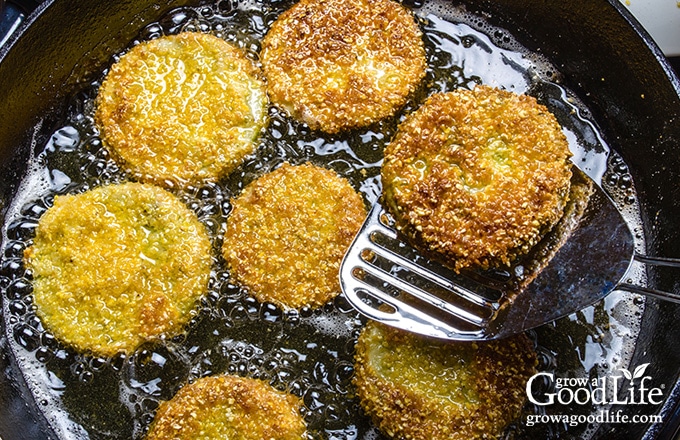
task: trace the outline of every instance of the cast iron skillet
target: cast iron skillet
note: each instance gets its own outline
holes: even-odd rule
[[[524,46],[545,56],[564,74],[564,84],[581,98],[598,122],[608,144],[618,151],[629,166],[640,198],[648,255],[680,257],[680,191],[680,82],[650,38],[617,0],[582,0],[578,2],[531,0],[478,0],[467,3],[468,11],[483,15],[490,23],[511,31]],[[63,107],[65,99],[73,91],[80,78],[101,70],[111,54],[123,48],[136,34],[143,24],[189,1],[169,0],[161,4],[146,0],[126,0],[99,2],[80,0],[48,0],[33,13],[6,46],[0,49],[0,215],[4,218],[6,207],[26,169],[28,154],[33,145],[44,145]],[[602,427],[595,437],[628,439],[644,437],[669,439],[674,437],[680,424],[680,384],[680,326],[676,325],[680,306],[648,299],[640,335],[631,364],[651,363],[647,372],[666,387],[666,401],[656,409],[667,416],[665,425],[615,425]],[[5,343],[0,337],[0,367],[4,371],[0,383],[0,435],[4,440],[49,438],[43,421],[23,386],[15,365],[4,349]],[[680,293],[680,277],[665,268],[649,268],[649,286]],[[649,407],[628,406],[620,408],[631,415],[637,412],[651,413]],[[32,129],[42,117],[44,122],[32,140]]]

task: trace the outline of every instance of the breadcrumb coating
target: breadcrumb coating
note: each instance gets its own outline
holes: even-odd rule
[[[302,0],[276,19],[263,41],[261,55],[269,96],[273,103],[286,110],[294,117],[308,124],[311,128],[333,133],[348,129],[366,126],[392,115],[401,108],[423,79],[426,68],[425,51],[421,33],[410,10],[391,0]]]
[[[281,167],[249,184],[233,202],[233,209],[227,221],[223,252],[232,275],[261,302],[272,302],[284,308],[318,307],[340,293],[338,273],[341,260],[366,216],[366,208],[361,197],[348,182],[333,171],[309,164],[294,166],[286,163]]]
[[[127,183],[100,187],[81,194],[55,197],[54,205],[40,218],[33,244],[25,252],[25,264],[33,272],[33,294],[37,312],[43,323],[58,339],[79,350],[111,357],[120,351],[131,352],[145,340],[179,333],[195,313],[196,302],[206,292],[212,262],[211,245],[205,228],[191,211],[169,192],[150,184]]]
[[[431,96],[422,107],[411,115],[401,124],[393,141],[386,147],[382,173],[384,200],[397,221],[397,226],[423,248],[439,256],[455,269],[508,265],[515,258],[528,252],[562,216],[568,195],[571,175],[570,151],[566,137],[554,116],[534,98],[482,85],[470,90],[463,89]]]
[[[191,384],[184,386],[171,400],[161,403],[145,440],[218,440],[222,439],[237,440],[296,440],[305,439],[306,425],[301,413],[302,404],[299,398],[276,390],[268,384],[259,380],[226,375],[222,376],[202,378]]]
[[[526,399],[525,387],[527,380],[536,372],[537,358],[531,342],[523,335],[504,340],[469,343],[444,341],[418,336],[371,321],[363,330],[357,342],[354,379],[362,407],[380,430],[391,438],[406,440],[426,439],[431,440],[449,440],[490,439],[499,437],[510,422],[518,417]]]
[[[243,52],[221,39],[209,34],[187,32],[176,35],[166,36],[137,45],[124,55],[110,69],[97,95],[95,120],[105,143],[117,160],[140,179],[163,185],[168,181],[183,183],[215,180],[233,170],[246,156],[254,151],[256,139],[266,122],[268,100],[258,68]]]

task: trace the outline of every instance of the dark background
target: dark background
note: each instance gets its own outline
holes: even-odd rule
[[[674,69],[676,74],[680,77],[680,57],[669,57],[668,59]]]

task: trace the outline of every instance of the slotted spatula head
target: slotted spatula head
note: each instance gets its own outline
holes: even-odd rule
[[[526,256],[510,267],[484,271],[469,271],[458,274],[427,258],[405,242],[395,228],[392,220],[380,204],[376,204],[346,254],[340,269],[341,287],[349,302],[365,316],[392,326],[424,335],[453,340],[483,340],[500,338],[523,332],[580,310],[600,300],[612,291],[628,270],[634,255],[634,243],[631,231],[613,202],[597,184],[588,181],[590,196],[585,198],[581,209],[569,215]]]

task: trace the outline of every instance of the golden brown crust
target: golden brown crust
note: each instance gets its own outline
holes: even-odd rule
[[[302,402],[295,396],[278,391],[265,382],[258,380],[227,375],[215,377],[206,377],[184,387],[169,401],[161,403],[146,439],[151,440],[215,440],[219,439],[240,440],[299,440],[305,438],[306,425],[301,413]]]
[[[504,340],[479,343],[446,342],[421,337],[371,321],[362,332],[356,347],[355,382],[362,407],[382,432],[395,439],[461,440],[498,437],[509,423],[518,417],[526,397],[524,388],[527,380],[535,372],[537,361],[531,342],[523,335]]]
[[[382,174],[385,201],[397,220],[399,227],[426,249],[443,256],[454,269],[509,264],[516,256],[524,254],[561,218],[568,194],[571,174],[570,153],[567,140],[554,116],[533,98],[485,86],[477,86],[473,91],[461,90],[431,96],[422,107],[401,124],[393,142],[386,147]]]
[[[508,299],[524,290],[539,274],[548,264],[566,242],[574,231],[579,225],[585,213],[592,195],[594,182],[590,178],[574,166],[567,203],[562,217],[548,234],[522,258],[522,277],[512,291],[508,292]]]
[[[179,333],[194,314],[197,301],[206,291],[212,262],[210,242],[205,229],[196,216],[174,196],[166,191],[149,184],[127,183],[100,187],[81,194],[56,197],[53,206],[41,217],[33,244],[25,253],[26,266],[33,272],[33,293],[38,315],[49,330],[60,340],[76,348],[107,356],[113,355],[120,351],[131,352],[142,342],[162,335]]]
[[[112,66],[97,95],[95,119],[106,145],[111,149],[113,156],[140,179],[160,184],[166,181],[193,182],[216,179],[232,170],[255,149],[255,140],[265,123],[267,100],[263,82],[258,78],[259,72],[253,63],[239,50],[220,38],[207,34],[186,32],[142,43],[134,47]]]
[[[261,302],[271,302],[286,308],[299,308],[306,305],[314,307],[324,304],[340,292],[338,274],[340,262],[365,218],[365,206],[361,197],[348,182],[332,171],[309,164],[294,166],[287,164],[249,184],[238,198],[233,201],[233,210],[228,218],[223,250],[225,258],[233,276]]]
[[[426,61],[422,35],[410,11],[392,0],[302,0],[278,18],[263,41],[261,57],[271,101],[306,123],[312,128],[334,133],[347,129],[365,126],[391,115],[401,108],[425,75]]]

